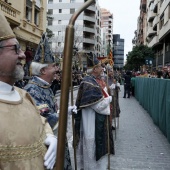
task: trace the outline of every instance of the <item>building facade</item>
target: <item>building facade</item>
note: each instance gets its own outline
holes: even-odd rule
[[[15,34],[21,46],[22,50],[26,51],[25,50],[27,46],[29,46],[33,49],[35,50],[36,49],[41,37],[42,33],[45,32],[46,28],[46,9],[47,5],[46,0],[45,1],[39,0],[0,0],[0,10],[2,10],[9,23]]]
[[[146,24],[146,34],[144,38],[145,41],[146,39],[146,43],[144,40],[143,44],[147,45],[153,49],[155,54],[155,59],[153,62],[153,67],[155,67],[157,69],[161,68],[167,65],[168,66],[170,66],[170,0],[147,0],[146,7],[146,16],[145,20]],[[139,39],[139,37],[137,37],[136,45],[138,45]],[[141,0],[141,6],[143,2],[143,1],[144,0]]]
[[[100,34],[100,24],[101,26],[100,19],[100,13],[98,4],[98,0],[97,2],[93,4],[82,12],[77,19],[74,26],[75,30],[74,39],[74,47],[76,47],[78,51],[81,55],[81,67],[86,68],[87,63],[85,54],[87,54],[91,52],[96,54],[98,57],[100,54],[101,49]],[[68,24],[71,17],[75,12],[78,9],[83,5],[86,0],[49,0],[48,3],[48,13],[47,13],[52,19],[48,21],[48,27],[54,34],[54,36],[52,40],[52,48],[54,53],[58,56],[62,58],[63,54],[64,45],[65,37],[65,31],[66,27]]]
[[[123,68],[124,66],[124,39],[121,39],[119,34],[113,34],[113,53],[114,63],[114,67],[115,69],[119,69],[119,70]]]
[[[111,12],[106,9],[102,8],[101,9],[101,26],[102,32],[101,30],[102,45],[101,50],[102,48],[102,56],[107,56],[112,48],[113,46],[113,14],[109,13]]]

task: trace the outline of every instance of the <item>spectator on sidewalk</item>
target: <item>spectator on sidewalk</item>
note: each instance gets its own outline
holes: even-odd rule
[[[25,52],[26,60],[26,76],[30,76],[30,66],[33,59],[33,54],[30,47],[28,45]]]
[[[123,98],[126,98],[126,94],[128,94],[128,98],[130,98],[130,94],[131,82],[131,72],[129,71],[127,71],[125,76],[124,77],[124,94]]]
[[[50,87],[52,82],[56,76],[56,74],[59,70],[59,66],[55,64],[54,58],[50,49],[50,47],[47,38],[45,34],[43,34],[37,49],[33,62],[32,61],[31,66],[32,74],[33,76],[25,87],[25,89],[33,98],[35,102],[35,103],[40,111],[42,116],[46,118],[50,125],[53,130],[54,134],[57,136],[58,115],[57,114],[58,107],[56,99],[51,88]],[[65,157],[64,170],[72,170],[70,156],[67,143],[66,141]],[[75,107],[73,106],[69,106],[68,111],[69,109],[69,113],[71,113],[71,110]]]
[[[77,147],[77,163],[78,169],[91,170],[97,169],[98,170],[102,170],[107,169],[107,157],[108,149],[107,126],[106,121],[107,123],[107,117],[110,113],[110,108],[109,106],[112,99],[111,96],[104,97],[106,92],[102,85],[98,83],[96,79],[102,75],[103,69],[100,63],[93,54],[88,58],[88,73],[91,75],[85,77],[82,81],[79,88],[77,97],[76,104],[79,110],[78,114],[75,115],[75,127]],[[111,128],[109,128],[110,140],[110,153],[114,155],[113,136],[112,138]]]
[[[40,116],[38,111],[30,95],[25,91],[21,89],[14,86],[14,83],[18,80],[22,80],[24,76],[24,70],[23,72],[22,61],[26,59],[24,53],[21,49],[19,44],[6,19],[0,10],[0,75],[0,139],[0,169],[7,170],[39,170],[52,169],[55,163],[57,146],[57,140],[52,131],[49,125],[44,118]]]
[[[120,84],[121,83],[117,82],[116,77],[114,75],[114,71],[112,66],[108,65],[107,64],[106,70],[107,68],[108,78],[106,75],[105,80],[105,81],[108,86],[109,91],[109,95],[113,96],[112,97],[112,101],[110,107],[111,110],[110,119],[112,127],[112,130],[116,130],[115,129],[118,123],[118,118],[120,113],[119,100],[118,95],[119,97]],[[113,119],[117,120],[115,121],[115,125],[113,127]]]

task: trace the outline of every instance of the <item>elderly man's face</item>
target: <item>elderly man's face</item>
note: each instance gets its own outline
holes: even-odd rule
[[[8,83],[12,85],[15,81],[22,79],[24,75],[23,67],[22,64],[24,59],[25,61],[25,56],[23,51],[21,50],[18,41],[14,38],[10,38],[12,39],[5,40],[3,41],[1,46],[0,49],[0,80],[5,80],[7,84]]]
[[[58,75],[56,75],[59,70],[59,66],[58,66],[55,64],[49,64],[47,68],[46,66],[43,70],[43,79],[45,79],[48,83],[52,83],[52,82],[56,77]]]

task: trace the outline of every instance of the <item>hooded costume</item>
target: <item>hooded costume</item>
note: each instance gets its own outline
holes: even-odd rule
[[[76,103],[76,105],[79,111],[75,116],[75,131],[76,135],[77,155],[77,161],[78,169],[92,170],[96,169],[103,170],[107,168],[107,159],[106,154],[108,153],[107,132],[106,119],[106,115],[110,114],[109,102],[109,97],[105,98],[103,90],[101,86],[93,75],[89,75],[84,78],[81,83],[78,92]],[[92,68],[96,66],[100,63],[95,56],[91,53],[87,59],[88,68]],[[111,132],[110,134],[110,154],[114,154],[113,140]]]
[[[40,116],[39,111],[36,106],[34,102],[28,93],[23,90],[16,87],[10,85],[0,80],[0,142],[0,169],[5,170],[20,170],[18,169],[27,170],[34,170],[32,169],[41,170],[45,170],[44,163],[44,156],[47,150],[46,146],[44,145],[44,141],[46,137],[46,134],[53,134],[51,129],[48,123],[46,123],[44,118]],[[15,37],[15,36],[1,10],[0,12],[0,41],[10,39]]]

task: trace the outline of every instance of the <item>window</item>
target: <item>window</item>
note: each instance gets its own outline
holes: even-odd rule
[[[59,0],[59,2],[62,2],[62,0]]]
[[[58,42],[58,47],[61,47],[61,42]]]
[[[32,18],[32,8],[26,7],[26,18],[28,22],[30,22]]]
[[[52,4],[53,2],[53,0],[48,0],[48,4]]]
[[[76,9],[72,8],[70,10],[70,14],[74,14],[75,10]]]
[[[58,20],[58,24],[61,24],[61,20]]]
[[[61,35],[61,31],[58,31],[58,35]]]
[[[59,9],[59,13],[62,13],[62,9]]]
[[[52,25],[53,21],[54,20],[48,20],[48,26]]]
[[[48,14],[50,15],[53,14],[53,9],[48,9],[47,15]]]
[[[70,0],[70,3],[72,3],[76,2],[76,0]]]
[[[39,26],[39,10],[35,9],[34,21],[35,25]]]

